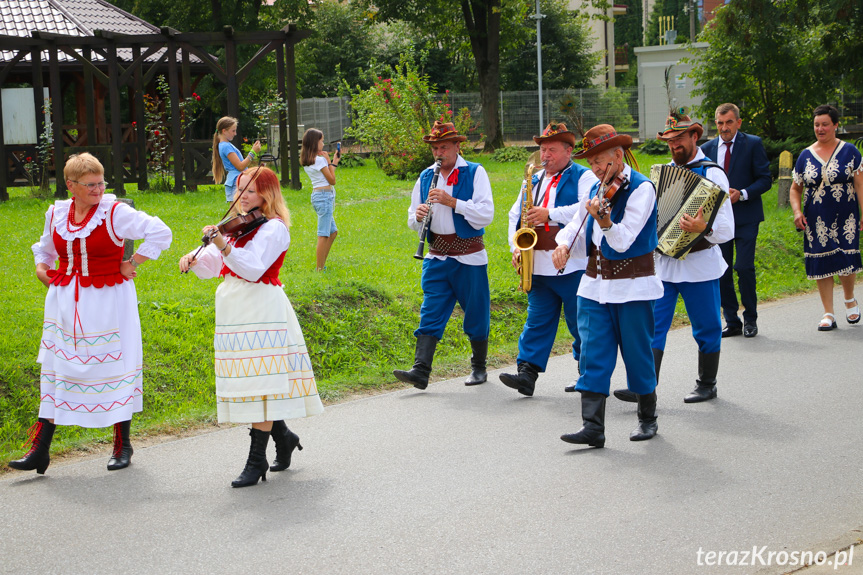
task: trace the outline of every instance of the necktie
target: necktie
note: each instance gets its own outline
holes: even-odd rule
[[[731,154],[731,148],[734,142],[727,142],[726,144],[724,164],[724,168],[726,172],[730,169]]]

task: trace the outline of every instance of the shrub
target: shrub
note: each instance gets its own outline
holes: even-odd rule
[[[669,149],[667,143],[658,139],[646,139],[638,149],[639,152],[650,155],[663,155],[669,153]]]
[[[770,164],[770,169],[773,179],[777,178],[779,169],[779,157],[782,152],[786,150],[791,152],[795,161],[797,157],[811,142],[811,138],[807,139],[799,137],[791,137],[789,138],[774,140],[767,138],[761,138]]]
[[[491,160],[499,162],[525,162],[530,155],[530,152],[525,148],[517,146],[510,146],[496,149],[491,155]]]
[[[346,168],[350,168],[357,167],[365,165],[365,161],[360,155],[353,153],[348,152],[343,154],[341,159],[339,163],[339,167]]]
[[[362,90],[358,87],[351,94],[351,107],[354,120],[351,127],[345,131],[346,135],[353,137],[376,152],[374,156],[377,163],[384,173],[402,179],[415,176],[432,163],[433,159],[429,145],[422,141],[422,137],[430,132],[435,120],[452,121],[460,134],[467,135],[476,130],[467,107],[455,112],[444,98],[434,98],[434,86],[430,84],[427,76],[420,74],[410,54],[402,57],[399,64],[392,71],[391,78],[376,77],[373,85],[367,90]]]

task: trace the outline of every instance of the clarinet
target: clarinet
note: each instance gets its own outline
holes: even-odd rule
[[[422,227],[419,234],[419,242],[417,250],[413,257],[420,260],[424,259],[424,250],[432,219],[432,209],[433,205],[429,203],[428,207],[428,211],[422,222]],[[437,158],[433,173],[433,177],[430,185],[429,192],[437,186],[440,173],[442,160]]]

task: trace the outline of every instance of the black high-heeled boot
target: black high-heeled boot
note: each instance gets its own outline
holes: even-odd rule
[[[656,411],[657,399],[657,393],[654,391],[649,394],[637,396],[638,408],[638,425],[634,431],[630,434],[630,441],[642,441],[652,439],[657,433],[658,427]]]
[[[302,450],[303,449],[298,436],[289,429],[283,420],[273,421],[272,429],[270,433],[274,441],[276,448],[276,457],[269,469],[272,472],[278,472],[289,468],[291,463],[292,453],[294,449]]]
[[[270,434],[269,432],[264,431],[253,428],[250,431],[251,440],[249,453],[245,467],[241,474],[231,484],[232,487],[243,487],[257,484],[258,480],[266,482],[266,473],[269,467],[266,457],[266,450]]]
[[[50,447],[55,429],[55,424],[43,418],[38,418],[37,423],[32,426],[29,431],[29,440],[31,444],[30,450],[20,460],[9,461],[9,466],[14,469],[27,471],[35,469],[38,474],[44,474],[50,463]]]
[[[130,432],[131,420],[115,423],[113,427],[114,433],[113,443],[114,443],[112,456],[107,465],[107,470],[117,470],[125,468],[129,466],[133,450],[130,440]]]

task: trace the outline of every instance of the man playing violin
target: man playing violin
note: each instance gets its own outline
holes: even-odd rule
[[[520,251],[513,242],[516,231],[523,225],[532,226],[538,237],[534,250],[532,287],[528,293],[527,319],[518,343],[517,374],[500,374],[500,381],[527,397],[533,395],[538,374],[545,371],[556,335],[562,309],[568,329],[573,337],[572,351],[574,359],[579,361],[580,345],[577,324],[577,290],[587,262],[587,257],[572,257],[567,263],[562,275],[553,267],[551,255],[556,246],[555,237],[561,228],[571,221],[578,201],[586,199],[597,178],[591,170],[572,162],[571,157],[577,136],[561,123],[552,123],[534,140],[540,147],[540,158],[546,168],[535,175],[525,191],[533,194],[532,208],[527,212],[527,222],[521,222],[524,197],[520,193],[509,213],[509,241],[512,252],[512,264],[517,270],[520,264]]]
[[[483,240],[484,228],[491,223],[494,213],[493,198],[489,179],[482,165],[464,160],[459,153],[459,144],[468,138],[457,133],[453,123],[436,121],[429,135],[423,137],[423,141],[431,145],[433,157],[441,160],[439,186],[431,189],[434,165],[423,171],[415,184],[408,213],[408,226],[419,233],[430,208],[432,215],[429,233],[429,251],[423,262],[421,282],[424,298],[420,313],[420,325],[414,333],[416,337],[415,363],[409,371],[394,370],[394,377],[419,389],[426,389],[437,343],[443,336],[445,328],[457,301],[464,312],[463,329],[470,339],[473,354],[471,360],[472,374],[465,380],[465,385],[477,385],[487,381],[486,362],[490,324],[490,294],[487,270],[488,259]]]
[[[590,129],[583,140],[583,150],[574,158],[586,158],[594,174],[607,183],[617,180],[620,186],[612,195],[598,181],[591,190],[589,199],[578,203],[574,219],[556,237],[558,245],[552,256],[554,267],[563,269],[571,257],[588,256],[587,268],[578,290],[578,329],[582,339],[578,381],[574,388],[581,393],[583,427],[578,432],[561,435],[564,442],[604,447],[604,412],[612,375],[619,349],[624,360],[629,388],[638,395],[638,427],[629,435],[632,441],[650,440],[657,432],[655,373],[650,347],[653,334],[655,300],[662,295],[662,284],[654,273],[653,251],[657,244],[657,217],[654,185],[650,180],[623,162],[625,158],[631,163],[635,163],[629,149],[632,143],[631,136],[617,133],[613,126],[604,124]]]
[[[703,402],[717,397],[716,378],[718,370],[722,329],[719,280],[728,267],[718,246],[734,237],[734,220],[731,202],[723,202],[708,234],[691,249],[685,259],[676,259],[660,253],[656,257],[656,271],[663,284],[663,295],[655,305],[655,333],[652,345],[658,377],[667,337],[673,318],[678,298],[682,296],[698,348],[698,376],[695,389],[683,398],[686,403]],[[702,126],[685,115],[672,114],[668,119],[664,130],[657,137],[666,141],[672,154],[671,164],[689,169],[715,183],[728,193],[729,185],[724,171],[716,164],[709,161],[696,143],[703,133]],[[683,231],[702,233],[707,227],[701,208],[694,217],[685,214],[679,223]],[[624,401],[637,401],[629,390],[615,390],[614,396]]]

